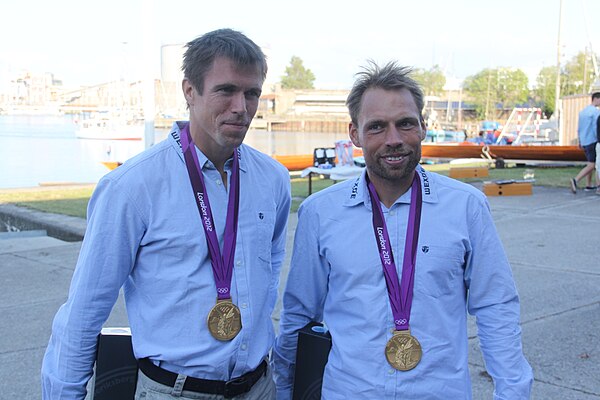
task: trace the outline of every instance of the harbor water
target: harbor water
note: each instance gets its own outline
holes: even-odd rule
[[[70,115],[58,116],[28,115],[0,115],[0,189],[32,187],[51,184],[95,183],[109,171],[101,162],[106,161],[116,161],[123,162],[144,150],[144,142],[140,140],[98,140],[77,138],[75,117]],[[335,141],[349,138],[347,133],[269,132],[262,130],[250,130],[247,134],[245,143],[268,154],[288,155],[301,154],[311,154],[316,147],[334,147]],[[155,133],[155,143],[165,139],[168,133],[166,129],[157,129]]]

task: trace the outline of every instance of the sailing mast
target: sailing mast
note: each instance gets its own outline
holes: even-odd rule
[[[594,70],[594,80],[590,86],[590,91],[591,93],[595,92],[600,91],[600,75],[599,68],[597,60],[595,53],[593,49],[587,16],[587,12],[586,5],[585,1],[582,1],[583,9],[583,16],[585,24],[587,39],[589,43],[588,45],[590,50],[592,62]]]
[[[559,11],[558,40],[557,38],[557,65],[556,78],[555,97],[555,101],[554,114],[556,117],[557,127],[559,134],[559,145],[563,145],[562,125],[562,121],[560,109],[560,85],[561,63],[561,32],[562,24],[563,6],[563,2],[564,1],[560,0]]]
[[[155,96],[154,73],[155,58],[153,53],[156,49],[154,31],[155,33],[155,17],[154,0],[142,1],[142,24],[144,35],[143,47],[144,61],[143,86],[144,132],[144,148],[146,149],[154,145],[155,131],[154,127],[155,123]]]

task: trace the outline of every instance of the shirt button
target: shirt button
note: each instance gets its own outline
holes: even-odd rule
[[[390,375],[394,374],[395,370],[393,369],[389,369],[388,372]]]
[[[246,309],[247,307],[247,302],[246,304],[245,302],[241,304],[242,309]]]
[[[221,185],[222,182],[220,180],[216,180],[216,184],[219,185]]]
[[[243,350],[246,350],[247,346],[246,344],[243,344],[239,347]]]
[[[390,211],[389,214],[391,216],[393,216],[397,213],[394,211]]]
[[[237,266],[239,267],[243,265],[243,261],[241,260],[237,260],[236,262],[236,266]]]

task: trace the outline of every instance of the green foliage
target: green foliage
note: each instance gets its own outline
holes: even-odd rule
[[[593,83],[595,74],[592,61],[590,55],[584,52],[580,52],[565,64],[561,72],[561,96],[589,93],[591,84]]]
[[[590,54],[584,52],[580,52],[573,57],[561,68],[560,77],[560,97],[565,96],[590,93],[591,86],[594,82],[595,76],[593,61]],[[554,112],[556,97],[556,77],[557,69],[555,66],[547,67],[541,69],[536,79],[536,87],[534,92],[536,101],[542,104],[542,109],[546,115],[550,115]]]
[[[537,102],[541,104],[543,113],[548,116],[552,115],[554,113],[556,97],[556,67],[543,67],[540,71],[536,79],[536,87],[534,91],[534,95]]]
[[[489,109],[491,94],[491,82],[492,70],[488,69],[484,69],[478,73],[465,79],[463,85],[463,90],[470,99],[470,101],[474,104],[477,115],[479,119],[488,119],[487,115],[487,109]],[[492,99],[491,104],[494,104]],[[488,82],[490,86],[488,87]]]
[[[421,86],[425,95],[432,96],[440,96],[444,94],[444,86],[446,83],[446,78],[444,74],[439,65],[434,65],[431,69],[427,70],[423,69],[415,69],[412,74],[413,77]]]
[[[528,79],[525,73],[521,69],[507,68],[498,68],[494,69],[485,69],[475,75],[467,77],[464,82],[464,89],[466,93],[470,98],[476,109],[479,118],[484,119],[496,119],[496,105],[506,108],[512,108],[519,104],[526,102],[529,96]]]
[[[292,56],[289,67],[286,67],[285,74],[281,79],[281,84],[283,89],[313,89],[315,77],[312,71],[304,67],[302,59],[296,56]]]
[[[500,103],[501,103],[506,107],[514,107],[518,104],[527,102],[529,94],[528,83],[528,79],[525,73],[519,69],[500,68],[499,71],[499,77],[497,91],[497,97]]]

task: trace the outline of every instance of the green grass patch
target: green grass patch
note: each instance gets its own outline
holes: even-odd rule
[[[83,188],[63,188],[65,187],[15,190],[0,190],[0,203],[9,203],[42,211],[67,215],[84,218],[86,217],[87,204],[95,186],[87,186]],[[582,166],[572,167],[519,167],[509,164],[507,168],[500,169],[492,167],[489,171],[490,177],[461,179],[465,182],[472,182],[504,179],[522,179],[526,168],[533,170],[535,177],[535,186],[561,187],[569,188],[569,179],[573,177],[581,170]],[[292,204],[291,211],[296,212],[300,204],[308,195],[308,178],[291,178]],[[335,183],[330,179],[313,176],[312,181],[312,192],[317,192]],[[448,176],[450,164],[422,165],[427,170],[436,172]],[[459,165],[464,168],[470,165]]]
[[[533,186],[562,187],[569,188],[569,180],[577,175],[577,173],[581,170],[582,166],[572,167],[574,166],[562,167],[518,167],[510,164],[505,168],[499,168],[491,167],[489,170],[489,177],[479,178],[467,178],[458,180],[466,182],[501,180],[512,179],[516,180],[523,179],[524,174],[526,169],[533,171],[535,181]],[[450,164],[434,164],[432,165],[422,165],[426,170],[433,171],[448,176],[450,167]],[[465,167],[470,166],[465,164],[455,167]]]
[[[512,179],[517,180],[523,179],[523,176],[526,169],[533,171],[535,180],[534,186],[563,187],[568,188],[570,179],[575,176],[581,170],[582,166],[554,167],[523,167],[508,163],[506,168],[495,168],[493,165],[489,170],[489,177],[481,178],[474,178],[458,179],[464,182],[475,182]],[[292,212],[296,212],[300,204],[308,195],[308,178],[292,178]],[[461,167],[480,166],[483,164],[479,163],[469,164],[451,165],[447,163],[443,164],[424,164],[423,166],[426,170],[438,173],[442,175],[448,176],[450,167]],[[317,176],[313,176],[312,181],[312,191],[313,193],[332,185],[335,182],[326,178],[320,178]]]
[[[291,212],[296,212],[300,204],[308,195],[308,178],[291,178],[291,187],[292,199]],[[329,179],[321,178],[317,176],[312,176],[312,192],[314,193],[319,191],[334,184],[336,182]]]
[[[0,191],[0,203],[8,203],[41,211],[86,218],[87,205],[93,191],[94,186],[82,188],[64,188],[42,189],[32,190],[28,189],[9,191]]]

